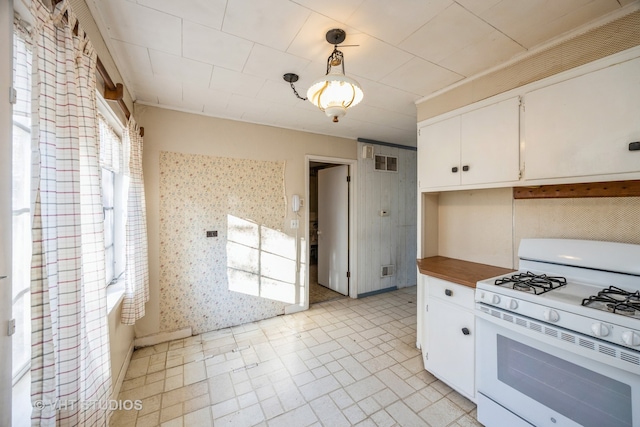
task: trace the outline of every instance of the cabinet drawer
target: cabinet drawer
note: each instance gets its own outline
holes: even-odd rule
[[[429,296],[441,299],[468,309],[473,311],[474,307],[474,301],[475,289],[442,280],[432,277],[428,277],[428,282]]]

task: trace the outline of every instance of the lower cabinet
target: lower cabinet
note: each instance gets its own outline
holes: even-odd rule
[[[474,289],[428,276],[424,276],[426,285],[423,295],[426,299],[426,304],[421,304],[425,309],[422,328],[423,334],[422,351],[425,368],[434,375],[464,396],[475,402],[475,329],[474,302]]]

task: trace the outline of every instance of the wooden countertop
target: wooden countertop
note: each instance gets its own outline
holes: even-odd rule
[[[435,256],[416,260],[420,273],[469,287],[475,288],[477,281],[513,272],[515,270],[490,265],[477,263],[439,256]]]

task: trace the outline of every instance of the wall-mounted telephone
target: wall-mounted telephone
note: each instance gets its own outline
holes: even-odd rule
[[[298,195],[293,195],[292,198],[292,211],[294,212],[298,212],[300,208],[301,204],[300,203],[300,196]]]

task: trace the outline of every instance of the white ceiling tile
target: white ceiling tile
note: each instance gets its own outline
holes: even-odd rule
[[[137,102],[224,118],[264,124],[347,138],[359,137],[416,146],[416,100],[510,59],[532,46],[546,42],[594,22],[627,5],[629,11],[640,9],[640,0],[398,0],[394,2],[379,0],[170,0],[86,0],[128,89]],[[364,92],[363,102],[352,109],[337,124],[307,101],[299,100],[281,76],[289,71],[300,76],[294,87],[303,98],[313,80],[325,74],[327,59],[333,48],[325,39],[326,31],[340,27],[348,34],[344,44],[359,46],[340,48],[345,56],[345,72],[360,83]]]
[[[265,83],[265,79],[260,77],[253,76],[236,71],[230,70],[216,66],[213,70],[213,74],[211,80],[210,89],[233,94],[237,94],[249,97],[255,97],[258,93]]]
[[[290,1],[274,0],[260,0],[260,7],[253,7],[245,0],[228,0],[225,17],[222,29],[226,32],[248,40],[284,51],[291,42],[311,12],[307,9]]]
[[[516,2],[504,0],[481,12],[480,16],[488,22],[525,47],[530,48],[544,41],[584,24],[620,7],[616,0],[565,0],[561,1],[531,0]]]
[[[290,106],[296,105],[300,101],[295,95],[289,84],[283,80],[282,82],[276,82],[268,79],[255,96],[258,99],[266,101],[270,101],[278,104],[282,104]],[[306,93],[299,93],[302,97],[306,97]],[[304,103],[308,103],[309,107],[313,107],[309,101]]]
[[[395,111],[402,114],[416,116],[416,109],[415,102],[420,99],[422,95],[401,90],[382,83],[365,80],[362,80],[362,84],[365,84],[368,90],[364,95],[362,104],[376,106]]]
[[[296,2],[320,14],[328,17],[339,22],[346,22],[357,9],[364,0],[325,0],[321,1],[315,0],[297,0]]]
[[[337,28],[344,30],[346,34],[345,44],[351,44],[351,36],[359,32],[337,21],[317,13],[312,13],[306,21],[294,39],[288,47],[287,52],[300,57],[315,61],[320,61],[326,63],[326,59],[332,52],[333,46],[326,41],[326,33],[330,30]]]
[[[261,45],[255,44],[250,54],[242,71],[245,73],[256,76],[262,76],[275,81],[280,81],[284,74],[293,70],[305,68],[309,61],[305,59]]]
[[[424,59],[437,63],[442,59],[458,52],[467,46],[473,44],[475,40],[491,33],[494,28],[462,7],[457,4],[453,4],[406,39],[400,46],[410,52]]]
[[[244,65],[250,53],[253,43],[242,39],[202,25],[185,21],[183,32],[183,56],[188,58],[234,70],[240,71]]]
[[[112,53],[117,60],[122,73],[129,75],[149,76],[153,74],[149,54],[148,48],[123,42],[114,39],[112,42],[113,51]]]
[[[454,2],[451,0],[432,0],[428,1],[404,0],[389,1],[385,0],[365,0],[347,22],[351,26],[391,44],[398,44]]]
[[[492,32],[475,40],[472,44],[465,47],[454,54],[444,58],[439,63],[440,65],[463,76],[469,77],[489,68],[496,66],[509,60],[518,54],[525,52],[523,47],[498,31],[492,31]]]
[[[103,14],[110,35],[113,39],[170,53],[181,54],[181,19],[177,17],[123,0],[114,0],[106,2],[99,2],[98,6]]]
[[[220,30],[222,25],[226,4],[226,0],[183,0],[179,1],[171,0],[137,0],[137,3],[181,18],[213,28]]]
[[[173,78],[179,81],[189,81],[190,83],[204,87],[208,87],[211,80],[213,66],[205,63],[153,50],[149,50],[149,54],[154,75],[159,76],[164,76]]]
[[[345,74],[349,75],[353,74],[367,78],[367,79],[377,81],[394,70],[412,59],[412,55],[404,51],[365,34],[354,34],[350,39],[349,44],[354,44],[359,46],[351,47],[345,47],[340,49],[344,55]],[[332,49],[328,49],[328,57]]]
[[[418,94],[425,96],[443,88],[462,79],[462,76],[432,63],[419,58],[414,58],[381,80],[381,83],[409,92]]]

